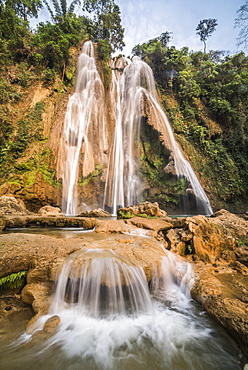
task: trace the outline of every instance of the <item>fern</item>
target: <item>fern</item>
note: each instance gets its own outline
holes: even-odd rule
[[[21,272],[14,273],[0,278],[0,290],[7,289],[15,289],[25,284],[27,273],[27,271],[19,271]]]

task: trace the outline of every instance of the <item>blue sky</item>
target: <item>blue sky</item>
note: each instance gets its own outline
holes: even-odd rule
[[[127,55],[130,54],[133,47],[150,39],[158,36],[163,32],[167,31],[172,32],[172,39],[169,45],[173,45],[179,49],[187,45],[190,50],[198,51],[203,49],[203,45],[196,33],[196,28],[200,20],[204,19],[213,18],[217,19],[218,23],[216,30],[209,39],[207,43],[207,50],[225,50],[232,54],[238,51],[236,44],[236,39],[240,30],[234,28],[234,21],[237,16],[236,12],[245,2],[245,0],[144,0],[114,0],[118,4],[121,10],[122,24],[125,29],[125,40],[126,46],[123,52]]]
[[[174,45],[178,50],[187,45],[193,51],[203,50],[203,44],[196,33],[196,28],[200,20],[212,18],[217,19],[218,23],[216,30],[209,39],[207,43],[207,50],[224,50],[232,54],[240,51],[236,45],[236,40],[240,29],[234,29],[234,21],[237,16],[237,11],[245,2],[245,0],[149,0],[115,0],[115,3],[119,5],[121,12],[122,24],[125,29],[125,40],[126,46],[123,52],[126,56],[131,55],[132,48],[136,45],[158,36],[162,33],[166,31],[172,32],[172,39],[169,45]],[[47,10],[42,10],[39,14],[39,18],[31,23],[34,27],[37,22],[50,20]]]

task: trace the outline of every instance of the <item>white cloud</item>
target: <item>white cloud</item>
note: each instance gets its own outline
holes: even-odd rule
[[[214,33],[208,41],[207,45],[210,49],[221,50],[229,50],[232,52],[236,52],[236,38],[239,32],[233,28],[236,12],[245,0],[208,0],[208,2],[204,2],[197,0],[166,0],[135,0],[116,0],[116,3],[120,6],[122,19],[122,23],[125,29],[125,42],[126,44],[125,53],[130,54],[132,48],[136,45],[158,36],[165,31],[173,32],[171,45],[175,45],[178,49],[184,46],[188,46],[190,50],[202,50],[202,44],[196,34],[196,27],[200,20],[210,18],[216,18],[219,23]]]

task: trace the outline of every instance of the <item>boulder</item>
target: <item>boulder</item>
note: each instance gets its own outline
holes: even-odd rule
[[[22,300],[25,303],[32,305],[33,308],[35,313],[41,313],[46,314],[48,311],[51,302],[52,288],[52,284],[48,282],[45,283],[27,284],[23,289],[21,294]]]
[[[193,253],[197,255],[202,261],[214,263],[216,259],[223,259],[230,262],[235,260],[235,256],[234,249],[236,244],[235,239],[231,234],[228,234],[228,230],[226,230],[221,227],[216,223],[212,222],[206,217],[200,215],[193,217],[189,217],[186,222],[188,229],[192,236],[192,241]]]
[[[211,316],[221,325],[238,344],[247,358],[248,358],[248,277],[248,270],[244,265],[235,263],[227,264],[221,264],[213,266],[203,264],[201,262],[194,265],[195,277],[195,283],[192,289],[192,293],[193,297],[201,302],[208,313]]]
[[[141,215],[146,215],[150,217],[162,217],[167,216],[167,213],[163,210],[160,209],[158,204],[157,202],[153,203],[147,202],[148,201],[136,205],[118,209],[117,216],[118,214],[118,218],[129,218],[136,215],[136,216]]]
[[[45,206],[39,209],[38,214],[42,216],[65,216],[65,214],[60,210],[61,209],[57,207],[53,207],[48,205],[46,206]]]
[[[79,214],[77,217],[104,217],[102,218],[108,217],[112,217],[112,215],[106,211],[102,210],[104,209],[99,208],[91,211],[85,211]]]
[[[0,199],[0,215],[26,215],[31,213],[26,209],[24,205],[19,202],[16,198],[8,196],[1,196]]]

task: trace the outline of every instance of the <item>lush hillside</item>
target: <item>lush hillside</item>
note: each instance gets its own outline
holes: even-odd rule
[[[63,123],[63,118],[68,97],[73,88],[77,57],[83,41],[91,39],[98,42],[98,59],[106,90],[110,81],[110,70],[107,62],[111,52],[123,46],[123,30],[120,24],[119,8],[110,0],[104,11],[93,9],[98,18],[92,20],[85,16],[76,16],[72,7],[50,9],[52,22],[39,23],[35,31],[31,32],[27,19],[30,14],[23,14],[8,2],[0,2],[0,176],[0,195],[12,194],[24,200],[31,210],[48,203],[59,205],[61,184],[56,173],[57,160],[56,156],[59,137],[59,129]],[[160,99],[171,121],[176,137],[197,174],[215,210],[224,207],[230,210],[246,211],[248,207],[248,124],[247,120],[248,106],[248,59],[243,52],[231,57],[219,51],[206,53],[190,52],[186,47],[180,50],[169,46],[159,37],[134,48],[133,54],[139,56],[149,64],[154,72]],[[87,5],[99,3],[86,1]]]
[[[133,48],[133,54],[139,56],[147,62],[153,69],[160,97],[173,126],[175,134],[189,160],[193,166],[215,208],[224,207],[229,209],[239,211],[247,208],[248,178],[248,59],[244,53],[231,56],[227,55],[223,52],[213,51],[208,53],[196,52],[190,52],[186,47],[180,50],[163,45],[160,37]]]

